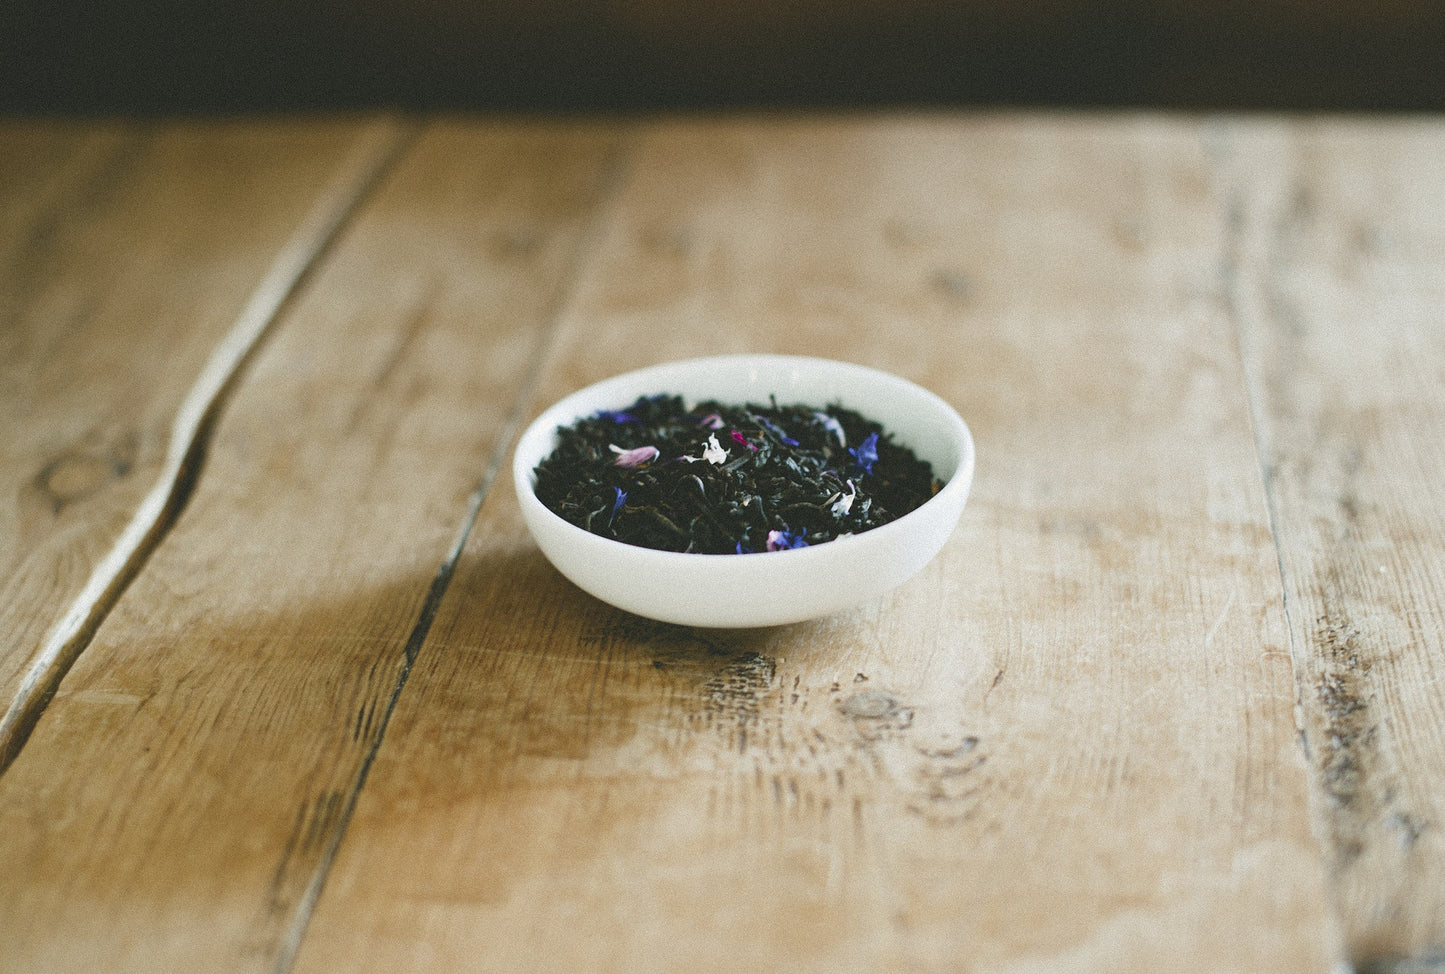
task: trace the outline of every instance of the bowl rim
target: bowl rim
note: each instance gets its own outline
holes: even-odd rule
[[[883,544],[894,534],[908,531],[926,508],[931,512],[955,503],[961,506],[970,491],[975,465],[975,447],[970,428],[954,407],[931,390],[893,373],[845,360],[766,353],[740,353],[672,360],[618,373],[574,390],[543,409],[518,436],[513,451],[513,478],[519,504],[535,513],[544,512],[549,522],[576,538],[579,544],[624,548],[631,557],[644,557],[697,567],[710,562],[745,565],[743,559],[767,558],[770,565],[794,564],[810,558],[830,558],[857,544]],[[868,376],[869,380],[904,388],[933,407],[949,429],[951,445],[959,451],[956,465],[941,489],[913,511],[876,528],[802,548],[742,553],[676,552],[630,544],[595,534],[567,521],[536,498],[534,468],[555,446],[557,427],[592,414],[600,406],[582,410],[579,403],[592,401],[609,385],[628,386],[684,368],[693,369],[754,364],[777,368],[798,367]],[[529,463],[523,449],[541,438],[545,448]],[[690,406],[688,391],[664,390],[682,396]],[[885,434],[897,436],[896,431],[885,427]],[[856,410],[873,421],[864,408]],[[905,440],[894,440],[914,450]]]

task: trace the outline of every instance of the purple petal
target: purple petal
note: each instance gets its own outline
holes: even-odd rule
[[[757,422],[776,436],[786,445],[791,446],[798,446],[800,442],[785,433],[781,428],[763,416],[750,414],[750,418]]]

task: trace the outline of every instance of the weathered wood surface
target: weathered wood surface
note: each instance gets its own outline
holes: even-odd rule
[[[1277,572],[1234,335],[1217,276],[1228,241],[1225,202],[1212,191],[1209,159],[1192,126],[1148,122],[1099,124],[1012,121],[660,126],[643,138],[603,248],[585,271],[534,404],[637,362],[719,350],[830,352],[890,368],[935,388],[971,418],[983,460],[970,515],[938,561],[891,598],[815,624],[730,635],[645,624],[595,603],[556,579],[526,539],[511,495],[493,492],[402,697],[300,956],[299,969],[559,970],[1325,971],[1336,948],[1292,713],[1295,699]]]
[[[1389,970],[1396,957],[1419,957],[1420,969],[1445,970],[1445,537],[1445,143],[1445,131],[1438,122],[1240,126],[1220,157],[1233,176],[1239,213],[1235,293],[1260,413],[1260,432],[1285,580],[1309,754],[1328,845],[1327,866],[1354,960],[1367,970]]]
[[[385,150],[385,126],[298,123],[106,125],[15,122],[0,127],[0,494],[7,500],[0,521],[0,770],[5,766],[63,671],[144,556],[151,521],[174,515],[159,502],[179,480],[184,451],[174,448],[177,433],[199,418],[237,364],[212,355],[230,333],[242,354],[268,322],[266,299],[280,297],[326,241],[328,226],[344,216],[360,181]],[[145,504],[158,483],[164,492]]]
[[[1264,971],[1414,971],[1445,963],[1442,648],[1442,227],[1442,123],[1002,116],[620,122],[429,121],[380,185],[359,185],[334,249],[291,256],[302,290],[226,399],[193,498],[104,620],[0,784],[0,970],[631,970]],[[576,386],[648,361],[742,349],[836,355],[905,374],[953,401],[975,429],[981,465],[965,521],[934,565],[888,598],[824,621],[772,630],[713,633],[650,624],[597,604],[555,576],[528,541],[500,466],[517,423]],[[259,213],[237,253],[201,233],[177,240],[139,188],[155,175],[105,162],[134,141],[150,159],[176,126],[10,124],[0,145],[0,279],[7,317],[0,397],[24,396],[63,417],[67,398],[34,378],[64,353],[89,363],[143,340],[132,383],[101,375],[66,388],[113,429],[152,429],[148,475],[67,530],[77,558],[43,601],[0,604],[37,633],[55,621],[162,470],[162,444],[203,360],[348,168],[336,161],[376,126],[356,121],[298,130],[294,186],[251,184],[218,161],[272,156],[232,128],[190,132],[195,201]],[[127,245],[129,227],[150,244],[118,286],[114,323],[87,340],[37,341]],[[162,308],[149,335],[132,284],[179,274],[195,321]],[[20,255],[31,227],[45,229],[50,265]],[[183,377],[154,350],[198,342]],[[33,413],[1,422],[35,439],[46,423]],[[36,530],[18,501],[7,531]]]
[[[101,627],[0,784],[0,962],[5,970],[270,970],[283,961],[305,915],[405,670],[414,633],[424,633],[427,602],[520,394],[604,188],[613,135],[584,128],[482,126],[470,131],[438,125],[407,155],[254,362],[217,431],[200,485],[178,524]]]

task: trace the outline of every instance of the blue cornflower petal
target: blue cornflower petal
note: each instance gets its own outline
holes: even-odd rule
[[[879,459],[877,451],[878,433],[872,433],[856,448],[849,448],[849,452],[853,457],[858,470],[864,474],[871,474],[873,464]]]
[[[609,527],[619,510],[624,506],[628,495],[627,492],[618,487],[613,487],[616,495],[609,518]]]
[[[773,530],[768,533],[766,545],[768,552],[783,550],[808,547],[803,532],[792,533],[785,527],[781,530]]]

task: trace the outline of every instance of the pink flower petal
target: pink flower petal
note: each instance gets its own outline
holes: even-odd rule
[[[614,462],[616,466],[635,467],[654,461],[660,454],[659,448],[649,445],[631,449],[623,449],[614,445],[608,447],[618,455]]]

